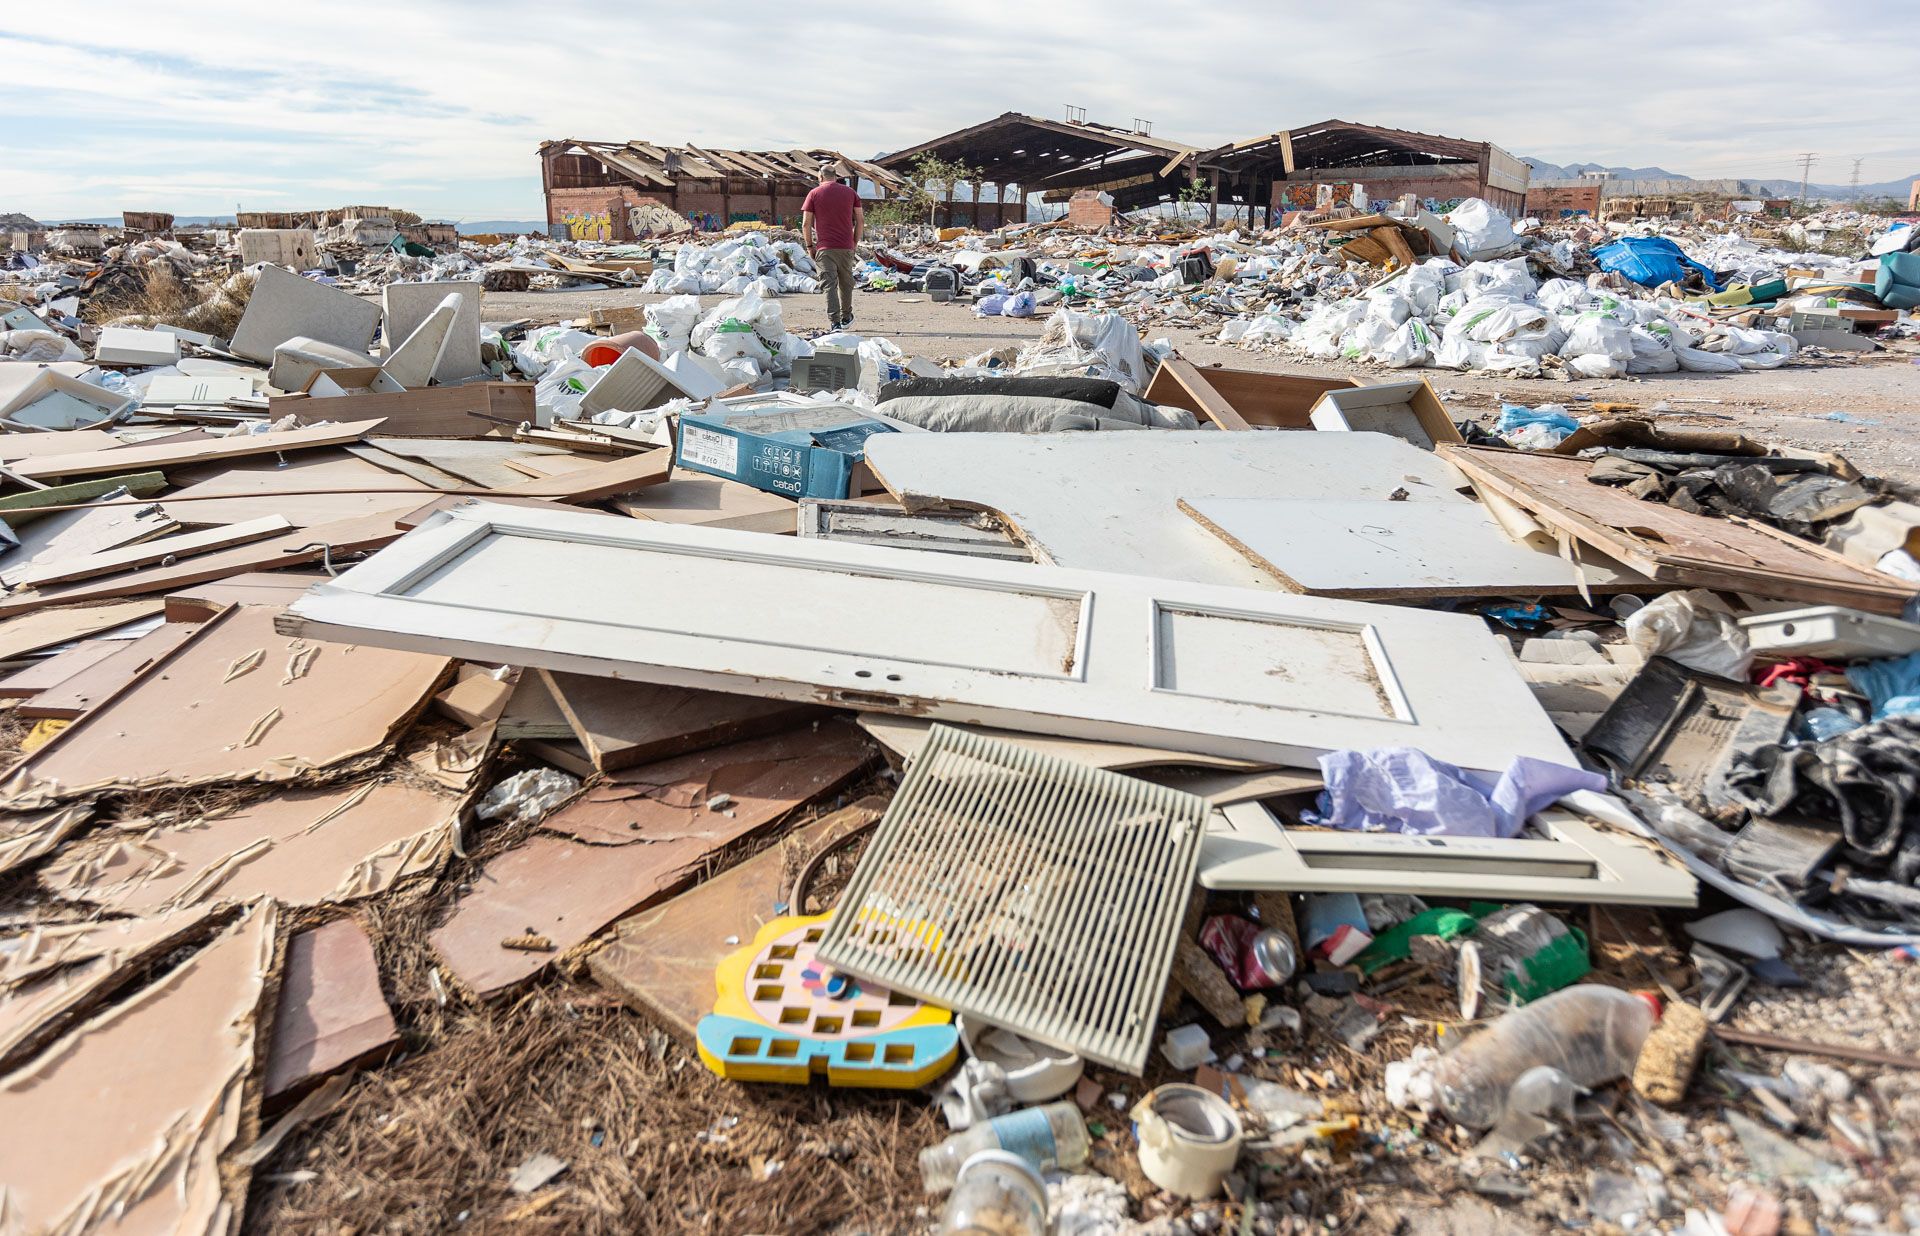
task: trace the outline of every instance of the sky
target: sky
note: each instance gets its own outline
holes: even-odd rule
[[[7,5],[0,20],[0,205],[48,221],[153,209],[187,215],[383,204],[446,219],[541,219],[538,143],[564,137],[760,149],[826,147],[867,158],[1016,110],[1057,119],[1073,104],[1103,124],[1151,120],[1156,135],[1205,147],[1333,117],[1486,141],[1548,162],[1660,167],[1696,177],[1797,178],[1799,152],[1817,152],[1813,181],[1846,184],[1859,157],[1863,184],[1920,172],[1920,97],[1906,68],[1920,59],[1920,27],[1907,0],[1661,0],[1591,0],[1576,7],[1500,0],[1345,5],[1152,0],[776,4],[672,5],[630,0],[575,6],[489,0],[329,0],[324,6],[195,0],[171,20],[149,2],[89,0],[73,21],[45,21],[45,5]]]

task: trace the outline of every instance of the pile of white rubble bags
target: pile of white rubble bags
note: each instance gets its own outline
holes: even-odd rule
[[[771,240],[761,232],[748,231],[711,245],[679,244],[671,268],[657,268],[642,288],[647,293],[701,295],[740,295],[755,290],[765,296],[818,293],[817,267],[801,245],[791,240]]]
[[[1224,325],[1219,341],[1249,345],[1283,342],[1309,356],[1367,361],[1395,368],[1431,367],[1539,376],[1549,356],[1577,375],[1598,378],[1688,370],[1725,371],[1777,368],[1793,354],[1795,342],[1788,334],[1720,324],[1670,298],[1649,294],[1643,299],[1603,286],[1605,275],[1592,276],[1589,284],[1559,277],[1539,282],[1517,250],[1522,240],[1509,219],[1482,200],[1469,199],[1446,217],[1456,234],[1456,252],[1474,257],[1464,265],[1444,257],[1424,260],[1358,294],[1318,306],[1297,322],[1275,312],[1236,319]]]

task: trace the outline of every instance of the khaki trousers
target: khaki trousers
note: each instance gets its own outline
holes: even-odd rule
[[[829,324],[835,326],[852,320],[853,312],[855,251],[851,249],[821,249],[816,252],[826,298]]]

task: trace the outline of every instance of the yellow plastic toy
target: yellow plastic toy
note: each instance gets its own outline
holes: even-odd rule
[[[699,1054],[711,1071],[733,1080],[803,1084],[822,1072],[831,1086],[901,1088],[922,1087],[949,1068],[958,1055],[958,1037],[950,1011],[863,982],[816,959],[815,950],[831,914],[814,916],[783,916],[763,925],[752,942],[727,957],[716,970],[718,994],[714,1012],[702,1018],[695,1030]]]

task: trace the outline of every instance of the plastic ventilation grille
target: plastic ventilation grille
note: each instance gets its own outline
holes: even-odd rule
[[[841,901],[817,952],[820,958],[861,978],[1136,1074],[1142,1069],[1199,859],[1207,808],[1203,799],[969,732],[937,725],[909,769]]]

